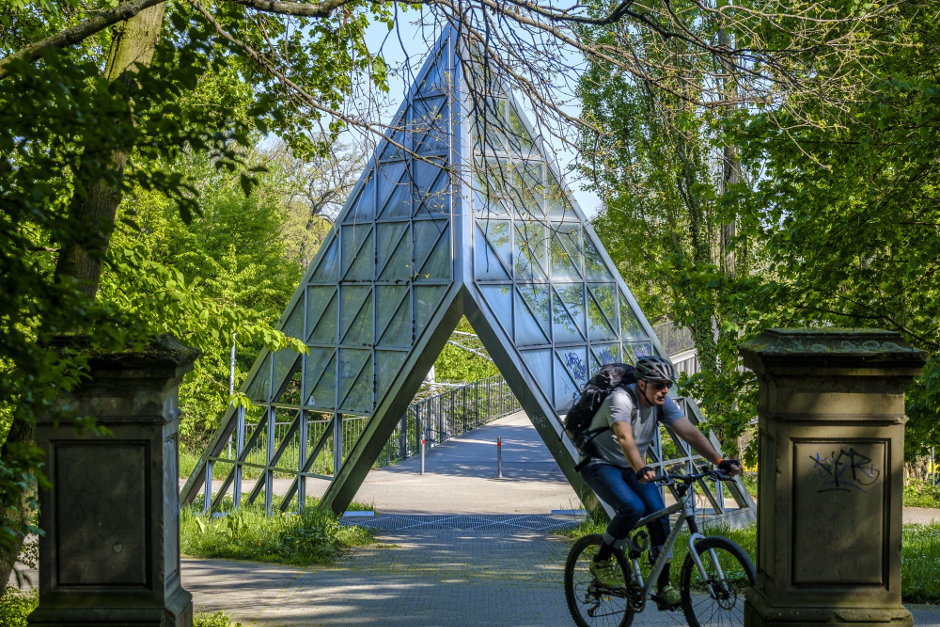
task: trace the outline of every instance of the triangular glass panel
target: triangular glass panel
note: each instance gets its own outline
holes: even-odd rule
[[[600,344],[591,346],[591,352],[592,366],[591,373],[596,372],[602,366],[611,363],[619,362],[619,348],[617,344]]]
[[[652,355],[652,350],[650,342],[646,341],[638,341],[636,342],[623,342],[623,353],[625,361],[634,365],[639,358]]]
[[[377,320],[376,329],[377,337],[382,338],[385,332],[396,313],[406,300],[409,302],[406,308],[407,317],[410,321],[410,310],[409,288],[406,286],[382,286],[380,285],[376,287],[376,316]],[[406,341],[404,346],[410,345],[410,341]]]
[[[553,220],[564,221],[580,221],[572,205],[565,192],[559,184],[559,183],[549,167],[547,174],[546,200],[547,204],[549,218]]]
[[[581,280],[582,255],[580,245],[580,224],[571,224],[551,223],[551,260],[552,282]]]
[[[556,354],[565,367],[572,378],[577,385],[579,390],[586,383],[592,374],[589,369],[589,363],[587,359],[587,352],[586,347],[582,346],[576,347],[568,347],[557,349]]]
[[[554,385],[555,407],[558,412],[562,414],[566,413],[578,397],[580,393],[580,387],[568,372],[560,357],[556,353],[554,372]]]
[[[585,268],[586,278],[590,281],[614,282],[614,280],[597,248],[586,231],[584,235],[585,255]]]
[[[342,232],[344,280],[349,281],[373,281],[374,271],[373,263],[375,255],[373,248],[372,230],[371,225],[351,225],[342,227]]]
[[[416,325],[415,334],[416,337],[420,335],[441,303],[448,288],[445,286],[414,286],[415,310],[415,321]]]
[[[446,215],[450,213],[450,178],[447,171],[441,167],[421,161],[413,161],[417,197],[420,201],[416,215]]]
[[[439,241],[443,239],[449,246],[449,220],[416,220],[414,223],[414,255],[415,267],[419,269],[419,275],[421,270],[425,266],[431,253],[436,247]]]
[[[483,297],[495,315],[495,319],[502,324],[507,334],[512,338],[512,310],[513,290],[511,285],[480,285],[479,288]]]
[[[398,351],[378,350],[375,353],[376,365],[376,401],[382,399],[392,384],[399,376],[400,369],[408,355],[408,351]]]
[[[363,345],[372,346],[372,329],[373,311],[371,295],[372,291],[370,287],[342,285],[340,289],[342,298],[341,303],[341,343],[349,345]]]
[[[410,262],[406,268],[394,267],[389,267],[389,261],[393,254],[404,248],[406,255],[410,257],[411,240],[410,231],[410,222],[403,222],[376,223],[377,237],[377,271],[381,280],[395,280],[383,277],[393,276],[397,278],[408,278],[410,274]]]
[[[548,267],[547,260],[547,229],[545,225],[539,222],[531,221],[520,221],[515,221],[516,243],[515,269],[517,280],[548,281],[548,276],[546,271]]]
[[[338,300],[335,291],[334,291],[324,311],[308,339],[308,343],[327,344],[335,344],[337,340],[338,317]]]
[[[408,287],[394,288],[385,288],[379,287],[380,290],[393,289],[402,289],[405,293],[402,299],[395,306],[396,298],[390,296],[387,301],[382,299],[382,305],[379,309],[380,316],[390,315],[387,321],[382,323],[384,330],[380,332],[378,344],[384,346],[410,347],[413,341],[412,326],[412,312],[410,294]]]
[[[512,188],[515,192],[512,197],[512,203],[516,210],[516,216],[521,219],[536,220],[543,219],[545,215],[544,200],[543,165],[541,161],[530,161],[517,162],[512,170]]]
[[[416,282],[427,281],[437,281],[448,280],[451,276],[451,268],[453,264],[451,235],[449,229],[449,223],[445,222],[445,232],[440,236],[434,248],[428,256],[423,266],[421,266],[415,278]]]
[[[626,297],[621,292],[620,299],[620,315],[621,339],[624,340],[646,338],[647,336],[635,313],[630,306]]]
[[[274,377],[273,384],[275,388],[282,387],[286,376],[298,361],[299,353],[289,348],[284,348],[274,353]],[[305,304],[302,297],[297,302],[281,329],[284,334],[290,337],[303,339],[304,315]]]
[[[584,325],[583,284],[557,285],[554,291],[555,295],[553,299],[553,328],[555,344],[584,341]]]
[[[489,187],[484,174],[478,173],[474,175],[473,190],[473,197],[474,215],[481,218],[508,218],[509,214],[506,208],[500,201],[498,197]]]
[[[486,219],[476,221],[474,252],[474,270],[476,278],[488,280],[511,281],[509,272],[511,255],[510,222],[503,220]]]
[[[522,118],[514,106],[510,106],[508,113],[509,117],[508,122],[507,137],[510,151],[514,153],[527,156],[535,153],[535,146],[531,135]]]
[[[327,246],[326,251],[321,258],[316,270],[311,277],[310,283],[319,283],[334,284],[338,279],[339,259],[337,238],[331,234],[329,242],[325,245]]]
[[[274,354],[274,368],[273,391],[275,395],[281,389],[281,395],[275,402],[287,404],[300,405],[299,391],[300,354],[290,349],[282,349]],[[294,397],[286,398],[285,395],[289,386],[293,374],[297,374],[296,382],[299,386]]]
[[[616,340],[618,336],[614,328],[616,324],[616,300],[617,290],[615,284],[594,284],[589,286],[588,312],[589,340]]]
[[[346,412],[352,412],[360,414],[371,414],[373,407],[374,376],[372,366],[372,358],[370,353],[364,365],[351,387],[349,392],[344,400],[341,404],[341,408]],[[357,433],[349,440],[352,444],[358,437]],[[349,437],[350,434],[346,433],[344,437]]]
[[[304,377],[304,387],[308,395],[305,405],[316,405],[313,392],[323,376],[327,368],[331,363],[336,351],[332,348],[309,347],[309,354],[304,357],[305,362]]]
[[[344,223],[361,223],[368,222],[374,219],[375,215],[375,182],[373,174],[370,172],[355,202],[350,208],[344,220]]]
[[[549,334],[550,324],[550,293],[548,284],[517,285],[515,313],[515,341],[517,346],[524,346],[544,344],[550,344]]]
[[[329,350],[326,364],[323,368],[318,380],[313,384],[313,388],[308,399],[307,404],[312,407],[327,410],[333,410],[336,406],[335,402],[336,396],[336,358],[334,350]]]
[[[401,159],[405,156],[405,152],[402,147],[407,148],[406,140],[404,130],[404,125],[405,115],[397,116],[392,126],[394,130],[391,132],[386,132],[386,137],[391,139],[391,141],[383,140],[381,146],[380,161],[388,161]]]
[[[381,164],[378,176],[378,206],[382,208],[380,214],[381,219],[406,219],[411,217],[413,205],[413,185],[410,174],[407,172],[406,163],[402,161]]]
[[[416,100],[411,110],[411,129],[413,133],[414,149],[416,153],[424,155],[439,155],[448,156],[450,131],[449,126],[449,108],[444,97]]]
[[[367,364],[370,364],[367,372],[371,382],[372,373],[371,366],[371,350],[347,349],[339,349],[338,369],[339,385],[339,399],[346,399],[355,383],[359,380]],[[347,408],[344,403],[341,403],[341,408]]]
[[[549,348],[542,350],[526,350],[519,353],[522,357],[525,364],[534,379],[542,389],[545,394],[549,397],[549,401],[552,402],[553,391],[552,378],[552,352]]]
[[[271,397],[270,382],[271,384],[271,362],[272,358],[269,352],[265,357],[261,366],[256,372],[250,384],[248,385],[246,393],[250,400],[261,402],[269,402]]]
[[[305,338],[309,336],[316,327],[336,290],[336,286],[312,286],[307,288],[306,307],[307,305],[307,317],[306,324],[307,328]]]

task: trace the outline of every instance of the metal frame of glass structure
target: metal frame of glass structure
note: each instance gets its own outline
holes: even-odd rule
[[[396,115],[386,138],[380,143],[280,321],[282,331],[304,339],[311,352],[304,357],[288,350],[261,354],[242,388],[254,406],[230,410],[181,494],[181,504],[189,504],[203,489],[206,510],[219,507],[230,488],[236,504],[242,501],[241,486],[246,470],[258,475],[247,499],[250,503],[263,495],[266,508],[272,509],[273,479],[278,473],[294,478],[280,509],[303,508],[308,478],[330,481],[321,503],[344,512],[463,314],[465,314],[570,483],[590,508],[597,502],[574,470],[576,455],[560,420],[591,373],[604,363],[666,353],[579,207],[565,188],[559,172],[510,93],[488,77],[483,53],[469,54],[453,29],[442,34]],[[659,438],[650,457],[653,466],[692,464],[697,457],[670,432],[674,451]],[[739,483],[728,485],[743,518],[753,518],[753,502]],[[701,485],[716,512],[725,512],[722,489]],[[286,469],[277,464],[289,444],[300,450],[298,465]],[[225,467],[223,487],[213,493],[210,478],[220,465]],[[266,450],[264,465],[246,462],[249,451]],[[683,400],[691,421],[701,418],[693,402]],[[226,444],[234,433],[234,453],[226,453]]]

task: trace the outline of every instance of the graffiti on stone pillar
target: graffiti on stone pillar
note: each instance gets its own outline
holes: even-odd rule
[[[817,492],[841,491],[848,492],[855,490],[868,494],[868,489],[879,479],[881,471],[876,468],[871,458],[850,447],[848,450],[841,448],[837,452],[833,450],[825,457],[818,452],[810,456],[819,480],[816,487]]]

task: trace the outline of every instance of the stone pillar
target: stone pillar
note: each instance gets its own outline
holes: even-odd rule
[[[744,364],[756,373],[760,384],[757,586],[747,594],[745,626],[793,626],[851,624],[855,627],[913,624],[912,615],[901,605],[901,562],[902,494],[905,411],[904,390],[920,373],[927,354],[906,344],[897,333],[878,330],[852,329],[790,330],[774,329],[741,346]]]
[[[53,487],[40,489],[40,523],[39,606],[29,617],[30,626],[105,625],[171,627],[192,625],[192,596],[180,586],[178,473],[178,387],[185,373],[191,371],[198,352],[179,343],[172,335],[163,335],[143,351],[92,355],[89,362],[90,380],[84,381],[62,405],[77,416],[94,416],[97,426],[108,429],[111,434],[95,435],[86,430],[78,436],[69,420],[57,424],[51,416],[37,424],[37,440],[47,456],[44,470]],[[82,341],[72,338],[56,342],[62,350],[82,350]]]

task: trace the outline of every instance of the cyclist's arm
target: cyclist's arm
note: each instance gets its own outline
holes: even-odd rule
[[[645,465],[644,461],[639,451],[638,447],[634,438],[632,428],[628,422],[624,421],[614,421],[611,428],[615,435],[623,453],[630,466],[637,472],[641,470]]]
[[[693,449],[709,461],[717,465],[721,458],[719,454],[705,435],[700,431],[689,421],[687,417],[683,416],[668,426],[680,437],[692,446]],[[740,473],[740,468],[732,465],[731,468],[738,468],[737,472],[732,471],[730,475],[734,476]]]

